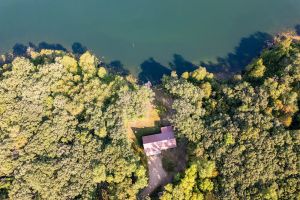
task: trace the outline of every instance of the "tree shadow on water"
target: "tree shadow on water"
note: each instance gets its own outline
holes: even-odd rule
[[[13,47],[13,54],[16,56],[26,56],[27,52],[27,50],[29,47],[37,51],[39,51],[43,49],[55,50],[68,51],[63,45],[56,43],[48,43],[43,41],[43,42],[38,43],[37,45],[32,42],[29,42],[28,45],[25,45],[21,43],[16,43]],[[74,54],[78,54],[80,55],[86,52],[88,49],[87,47],[78,42],[74,42],[72,45],[72,51]]]
[[[150,81],[154,83],[159,83],[164,74],[170,74],[171,70],[175,70],[179,76],[184,72],[188,71],[189,72],[194,71],[200,65],[207,68],[207,70],[214,73],[229,74],[241,71],[256,57],[258,57],[262,50],[267,47],[270,42],[274,38],[270,34],[262,32],[255,32],[255,33],[241,39],[239,45],[235,48],[234,52],[229,53],[224,57],[218,57],[215,62],[206,62],[200,61],[198,66],[185,59],[182,55],[176,54],[173,55],[173,60],[169,64],[169,68],[160,64],[152,58],[150,58],[141,64],[141,72],[139,75],[139,79],[143,82]]]
[[[59,44],[53,44],[45,42],[42,42],[38,44],[38,50],[45,49],[58,50],[67,51],[67,50],[63,45]]]
[[[181,55],[177,54],[174,54],[173,57],[173,61],[169,63],[171,69],[176,71],[178,75],[180,75],[185,72],[187,71],[190,72],[196,70],[198,66],[187,60]]]
[[[227,56],[223,58],[219,57],[217,58],[217,62],[202,62],[199,64],[205,67],[210,71],[213,72],[237,72],[242,70],[251,62],[253,58],[258,57],[261,52],[263,49],[267,47],[267,42],[272,40],[272,35],[262,32],[257,32],[247,37],[242,38],[240,41],[239,45],[235,48],[234,52],[227,54]]]
[[[26,55],[28,46],[25,45],[20,43],[16,43],[13,47],[13,54],[16,56],[22,56]]]
[[[168,68],[164,66],[151,57],[147,60],[143,62],[140,66],[142,71],[139,74],[139,80],[144,83],[148,81],[150,81],[153,83],[159,83],[163,75],[168,75],[171,73],[171,69]]]
[[[300,24],[299,24],[295,26],[295,28],[296,34],[300,36]]]
[[[130,74],[129,70],[125,69],[123,63],[122,65],[121,61],[117,60],[113,60],[115,61],[111,61],[108,65],[108,68],[113,72],[118,74],[121,75],[125,76]]]
[[[31,42],[29,42],[28,45],[25,45],[21,43],[16,43],[13,47],[13,54],[16,56],[25,56],[27,55],[27,51],[29,47],[35,50],[39,51],[43,49],[58,50],[67,51],[67,50],[63,45],[59,44],[52,44],[45,42],[41,42],[37,45]]]
[[[247,37],[241,38],[239,45],[235,48],[234,52],[229,53],[224,57],[218,57],[215,62],[200,62],[199,65],[206,67],[210,72],[227,74],[227,72],[232,73],[237,72],[242,70],[250,63],[252,59],[258,56],[261,52],[273,38],[270,34],[262,32],[257,32]],[[159,83],[164,74],[169,75],[172,70],[176,70],[179,76],[186,71],[191,71],[196,70],[198,66],[187,60],[183,56],[178,54],[174,54],[173,59],[169,64],[169,66],[165,66],[160,63],[153,58],[152,57],[146,60],[140,65],[141,71],[139,75],[139,81],[144,82],[150,81],[155,84]],[[36,47],[33,43],[29,43],[29,47],[38,50],[43,49],[62,50],[67,51],[66,48],[59,44],[50,44],[45,42],[41,42]],[[119,74],[124,75],[128,75],[129,71],[124,68],[123,64],[119,60],[115,60],[108,64],[108,67],[113,71]],[[26,54],[28,46],[18,43],[13,48],[14,55],[21,56]],[[87,48],[78,42],[73,42],[72,49],[75,54],[81,54],[85,52]],[[297,33],[300,34],[300,24],[295,27]]]
[[[74,54],[83,54],[88,50],[86,46],[84,46],[80,43],[79,42],[75,42],[71,45],[73,46],[71,47]]]

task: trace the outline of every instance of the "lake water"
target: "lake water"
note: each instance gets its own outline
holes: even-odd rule
[[[179,64],[187,69],[193,64],[213,62],[207,66],[217,66],[221,64],[237,67],[250,57],[254,55],[261,46],[263,40],[267,39],[269,35],[293,27],[300,23],[300,0],[0,0],[0,49],[2,53],[11,50],[16,43],[28,44],[28,42],[38,43],[43,42],[60,44],[70,50],[74,42],[79,43],[92,51],[107,62],[111,62],[124,67],[134,73],[151,74],[155,78],[157,69],[162,73],[169,71],[166,67],[180,68]]]

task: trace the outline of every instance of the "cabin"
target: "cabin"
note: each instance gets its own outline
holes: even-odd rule
[[[166,150],[169,149],[174,148],[177,146],[176,141],[174,134],[174,132],[172,126],[168,126],[166,127],[162,127],[161,129],[161,133],[147,136],[143,136],[142,138],[144,150],[147,156],[157,155],[161,153],[162,150]]]

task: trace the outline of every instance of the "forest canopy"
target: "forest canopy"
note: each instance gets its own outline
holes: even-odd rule
[[[24,200],[29,199],[91,199],[100,195],[104,199],[136,199],[136,193],[147,185],[146,169],[141,163],[140,158],[133,150],[126,134],[125,121],[133,118],[137,118],[143,115],[145,104],[151,101],[153,95],[150,89],[128,82],[125,78],[109,73],[99,60],[92,53],[86,52],[78,59],[72,54],[60,51],[43,50],[39,52],[32,52],[28,58],[20,57],[15,58],[11,63],[6,63],[1,67],[0,86],[0,184],[1,198],[20,199]]]
[[[163,80],[163,87],[175,100],[173,106],[176,113],[172,118],[172,123],[177,128],[178,137],[188,139],[190,168],[174,183],[165,187],[165,191],[161,199],[210,199],[211,197],[219,199],[300,199],[300,190],[299,161],[300,129],[300,115],[299,111],[300,93],[300,43],[287,37],[276,42],[274,46],[263,51],[260,57],[254,60],[241,75],[235,75],[231,80],[222,82],[217,80],[202,67],[193,72],[185,72],[180,78],[174,73],[171,77],[166,76]],[[215,163],[216,176],[209,176],[209,179],[201,177],[201,167],[195,163],[204,161]]]
[[[49,200],[82,199],[137,199],[139,192],[148,185],[147,170],[141,156],[128,136],[126,123],[131,120],[138,120],[145,114],[145,109],[154,98],[154,93],[149,87],[138,85],[132,76],[124,77],[111,72],[105,65],[92,54],[88,52],[78,56],[64,51],[41,50],[40,52],[31,51],[27,57],[15,57],[12,61],[8,61],[0,67],[0,199],[45,199]],[[241,74],[237,74],[229,80],[219,80],[202,66],[191,72],[184,72],[180,77],[173,71],[170,77],[165,75],[160,86],[173,100],[170,122],[174,126],[178,140],[186,141],[188,162],[186,170],[176,175],[171,183],[167,184],[158,198],[162,200],[241,199],[300,199],[300,189],[299,161],[300,135],[300,43],[288,37],[275,40],[273,46],[263,51],[259,57],[253,60]]]

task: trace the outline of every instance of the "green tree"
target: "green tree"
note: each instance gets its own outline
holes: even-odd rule
[[[78,61],[74,56],[66,52],[48,51],[36,52],[35,58],[15,58],[3,72],[0,82],[0,187],[1,193],[11,199],[92,199],[94,195],[101,193],[110,199],[135,199],[138,192],[147,185],[146,171],[143,167],[139,157],[131,147],[132,146],[127,137],[126,120],[142,115],[146,104],[152,100],[152,91],[143,87],[129,83],[122,77],[111,74],[109,79],[103,80],[104,72],[103,68],[98,68],[98,59],[88,52],[82,55]]]
[[[189,161],[198,165],[198,175],[197,180],[200,192],[211,191],[216,198],[223,199],[298,199],[300,188],[296,189],[299,182],[298,148],[299,144],[299,121],[297,117],[299,113],[300,91],[300,44],[287,38],[282,41],[278,41],[272,48],[263,51],[261,55],[251,63],[243,74],[233,80],[221,81],[208,78],[204,69],[199,69],[191,73],[191,77],[163,77],[163,87],[174,99],[173,108],[175,112],[171,120],[177,131],[179,137],[185,138],[189,141],[188,146]],[[210,82],[211,88],[210,95],[203,91],[205,82]],[[170,195],[167,189],[164,195]]]

